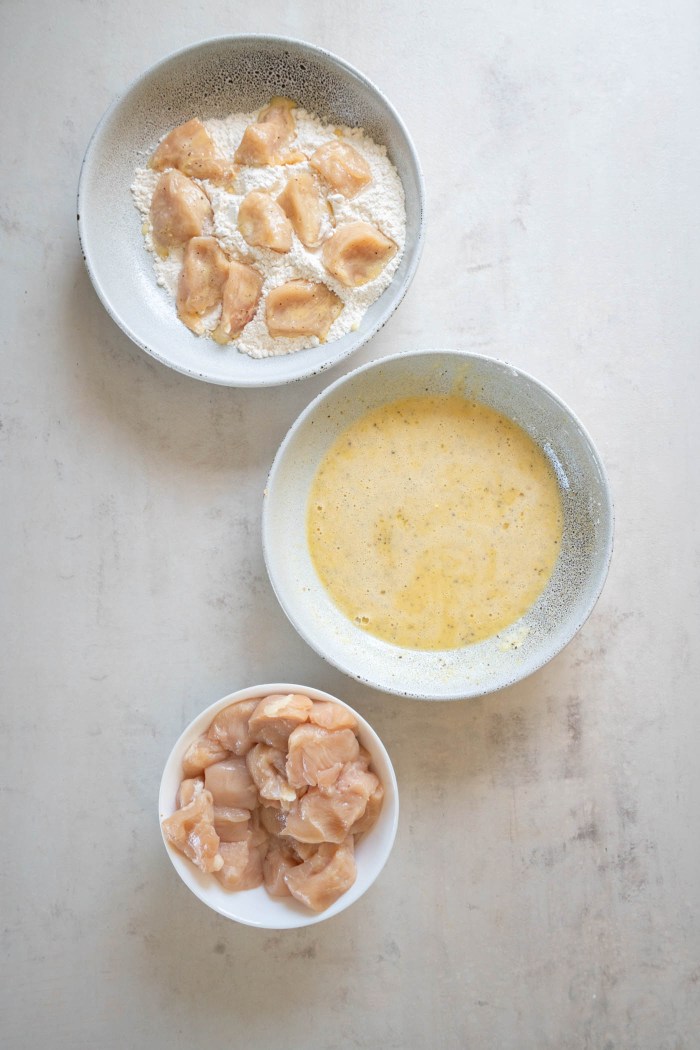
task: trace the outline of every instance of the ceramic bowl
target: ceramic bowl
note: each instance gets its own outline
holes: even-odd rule
[[[569,408],[540,382],[510,365],[481,356],[453,350],[426,350],[395,355],[363,366],[336,381],[307,407],[290,429],[277,454],[268,479],[263,508],[263,546],[268,573],[279,602],[293,625],[310,646],[343,672],[378,689],[408,697],[443,700],[473,697],[508,686],[540,668],[568,643],[590,614],[604,583],[612,550],[613,516],[610,492],[604,468],[589,436]],[[305,535],[309,488],[322,458],[339,433],[360,416],[387,401],[423,394],[457,393],[496,409],[524,429],[548,456],[558,479],[564,514],[563,543],[553,575],[541,596],[519,621],[496,636],[462,648],[442,651],[423,651],[401,648],[378,639],[350,621],[333,603],[313,567]]]
[[[115,321],[136,344],[163,363],[183,373],[216,384],[246,387],[277,385],[309,376],[332,366],[362,346],[384,325],[407,291],[419,261],[423,240],[424,184],[417,156],[406,128],[391,104],[365,76],[331,53],[299,41],[267,36],[243,36],[206,40],[167,57],[142,74],[103,116],[88,147],[81,172],[78,197],[78,228],[85,261],[96,292]],[[332,122],[362,127],[376,142],[385,145],[402,181],[406,200],[407,228],[405,252],[391,284],[367,312],[357,330],[337,340],[285,356],[255,360],[231,347],[221,348],[211,340],[196,337],[177,319],[173,303],[157,285],[129,188],[135,174],[165,132],[195,115],[205,119],[259,108],[274,94],[290,95],[305,108]]]
[[[243,924],[268,929],[291,929],[316,924],[342,912],[366,892],[381,872],[391,852],[397,831],[399,808],[398,789],[392,764],[386,749],[376,732],[360,714],[340,699],[320,690],[297,684],[273,683],[245,688],[226,696],[203,711],[186,728],[171,751],[164,768],[159,795],[159,821],[172,814],[176,807],[176,796],[182,777],[182,758],[190,744],[207,729],[217,713],[232,703],[273,694],[301,693],[315,700],[332,701],[352,712],[358,723],[357,734],[361,744],[370,753],[373,769],[383,785],[385,792],[381,813],[374,827],[359,839],[355,851],[357,878],[352,887],[324,912],[317,914],[290,898],[272,898],[262,886],[252,890],[234,892],[224,889],[214,876],[203,873],[182,854],[163,838],[167,853],[182,881],[205,904],[223,916]]]

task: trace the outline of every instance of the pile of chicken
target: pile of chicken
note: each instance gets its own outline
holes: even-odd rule
[[[222,345],[236,339],[257,312],[265,276],[245,258],[229,258],[215,237],[203,233],[213,228],[213,207],[202,183],[206,181],[233,190],[240,166],[291,166],[286,185],[276,198],[269,192],[254,189],[243,198],[238,211],[238,229],[248,245],[284,254],[291,250],[293,232],[307,249],[321,249],[324,267],[343,286],[354,289],[376,278],[397,251],[397,245],[370,223],[359,221],[344,224],[329,234],[331,213],[326,194],[331,191],[352,199],[373,179],[367,161],[349,144],[334,139],[322,145],[310,157],[289,147],[295,135],[294,101],[274,97],[245,131],[232,162],[216,156],[214,144],[203,124],[196,118],[174,129],[160,143],[149,162],[152,169],[162,172],[153,195],[150,210],[151,233],[156,250],[165,258],[173,247],[184,248],[184,260],[177,291],[177,309],[180,319],[196,334],[204,334],[203,318],[220,306],[220,321],[211,336]],[[343,308],[342,299],[323,283],[296,278],[271,290],[265,304],[265,324],[272,337],[314,336],[323,341]],[[307,160],[315,175],[307,170],[294,171],[294,165]]]
[[[228,890],[245,890],[264,884],[271,897],[291,896],[318,913],[327,908],[354,884],[356,873],[354,850],[355,838],[372,828],[381,810],[384,792],[378,777],[370,770],[370,755],[358,742],[356,718],[346,709],[329,701],[314,701],[305,695],[289,694],[240,701],[221,710],[205,733],[189,747],[183,759],[183,780],[179,788],[176,811],[161,823],[167,840],[205,872],[214,874]]]

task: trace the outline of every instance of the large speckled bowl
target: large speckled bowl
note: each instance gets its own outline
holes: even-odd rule
[[[303,42],[267,36],[243,36],[207,40],[165,58],[138,78],[104,115],[88,147],[81,172],[78,196],[78,229],[88,271],[102,303],[126,334],[149,354],[178,371],[212,383],[235,386],[261,386],[281,384],[315,374],[339,362],[368,341],[382,327],[403,298],[414,275],[423,245],[424,186],[418,159],[407,130],[391,104],[366,77],[332,54]],[[151,257],[144,247],[140,220],[129,193],[135,169],[143,164],[165,132],[196,115],[204,119],[259,108],[274,94],[290,95],[303,107],[332,122],[362,127],[376,142],[385,145],[402,181],[406,197],[407,229],[405,253],[390,285],[366,313],[357,331],[329,343],[285,356],[255,360],[231,347],[221,348],[211,340],[196,337],[177,319],[172,301],[155,282]]]
[[[394,355],[357,369],[333,383],[301,413],[282,443],[270,471],[263,508],[263,545],[268,574],[284,611],[306,642],[342,671],[381,690],[413,698],[445,700],[473,697],[511,685],[541,667],[567,644],[589,616],[605,581],[612,550],[613,516],[610,492],[603,465],[586,431],[567,406],[538,381],[506,363],[456,350],[426,350]],[[442,651],[418,651],[391,645],[357,627],[335,606],[315,572],[305,535],[309,488],[322,458],[339,433],[367,411],[395,399],[426,394],[458,394],[496,409],[524,429],[546,453],[558,479],[564,514],[563,543],[553,575],[541,596],[520,620],[494,637],[458,649]]]

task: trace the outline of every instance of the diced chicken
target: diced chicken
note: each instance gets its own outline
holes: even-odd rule
[[[312,707],[312,701],[306,696],[299,694],[274,694],[260,700],[249,720],[250,737],[255,741],[268,744],[277,749],[286,750],[290,733],[307,720]]]
[[[248,770],[245,757],[229,757],[224,760],[208,767],[205,772],[205,788],[211,793],[215,805],[221,807],[229,807],[253,810],[257,803],[257,790]]]
[[[277,202],[281,207],[290,221],[299,240],[307,247],[318,247],[323,240],[324,228],[324,218],[328,218],[329,213],[327,204],[313,175],[307,171],[297,171],[290,175],[284,190],[277,198]]]
[[[262,805],[258,811],[261,825],[270,835],[278,836],[284,831],[286,824],[286,813],[280,808],[273,806]]]
[[[295,839],[288,838],[289,849],[298,860],[303,861],[307,860],[315,854],[318,844],[316,843],[307,843],[299,841]]]
[[[357,287],[366,284],[378,276],[397,251],[397,245],[374,226],[366,222],[358,221],[343,226],[336,230],[324,245],[322,254],[325,267],[341,283],[348,287]]]
[[[348,198],[353,198],[367,185],[372,181],[371,169],[363,156],[352,146],[336,139],[323,144],[312,154],[309,163],[325,180],[334,191]]]
[[[359,743],[352,729],[329,730],[317,725],[308,724],[297,727],[289,737],[286,770],[289,783],[296,788],[321,784],[329,786],[336,782],[346,763],[351,763],[359,757]]]
[[[192,778],[184,779],[181,783],[177,794],[176,803],[177,808],[182,808],[187,805],[204,789],[204,782],[203,777]]]
[[[258,122],[265,125],[272,125],[277,128],[280,139],[280,143],[285,145],[291,142],[297,129],[292,111],[297,107],[297,103],[287,97],[279,96],[274,96],[267,105],[260,112],[258,116]]]
[[[246,165],[259,166],[278,164],[282,161],[282,151],[291,141],[295,132],[295,123],[292,111],[296,104],[288,98],[276,97],[260,112],[257,121],[246,128],[234,158],[237,163]]]
[[[300,861],[287,846],[275,842],[268,851],[263,864],[264,884],[269,894],[274,897],[291,896],[285,881],[285,875],[293,868],[299,865]]]
[[[152,197],[150,211],[153,242],[159,254],[164,257],[168,255],[170,249],[184,245],[192,237],[201,235],[206,225],[212,222],[213,216],[211,205],[207,196],[192,180],[177,170],[169,170],[160,176]]]
[[[354,731],[357,727],[357,722],[353,714],[345,708],[335,703],[327,701],[314,701],[309,717],[309,722],[327,729],[332,730],[347,728]]]
[[[258,743],[247,753],[246,760],[249,772],[261,797],[283,803],[290,803],[295,801],[297,797],[296,792],[288,783],[285,771],[285,752],[264,743]]]
[[[356,867],[353,852],[352,837],[340,844],[334,845],[327,843],[321,844],[315,854],[302,864],[289,870],[284,877],[288,888],[294,897],[316,912],[320,912],[331,906],[336,900],[352,886],[356,878]]]
[[[194,237],[186,245],[182,271],[179,279],[177,298],[177,310],[180,318],[194,333],[201,333],[203,316],[221,303],[224,285],[228,276],[229,262],[215,238],[211,237]]]
[[[368,770],[366,763],[362,759],[358,761],[352,761],[345,765],[342,772],[331,789],[321,789],[344,795],[351,794],[361,796],[366,802],[376,789],[379,784],[377,776]]]
[[[227,281],[224,287],[221,320],[212,335],[215,341],[223,345],[238,337],[255,315],[262,290],[263,279],[259,272],[251,266],[235,261],[230,261]]]
[[[381,783],[377,782],[377,786],[368,799],[364,815],[357,820],[352,826],[350,830],[354,836],[366,833],[374,826],[381,812],[384,796],[384,789]]]
[[[263,881],[263,861],[264,853],[262,849],[254,844],[253,833],[249,832],[247,838],[238,842],[220,843],[220,853],[222,860],[222,868],[216,872],[216,876],[225,888],[231,890],[242,890],[251,889],[261,885]]]
[[[213,826],[213,801],[211,793],[204,789],[198,793],[189,804],[177,810],[170,817],[163,819],[162,826],[165,835],[169,842],[184,854],[204,872],[217,872],[224,864],[219,853],[219,838]]]
[[[207,735],[203,734],[189,746],[183,758],[182,764],[183,772],[186,778],[196,778],[209,766],[227,757],[229,752],[218,743],[210,739]]]
[[[237,219],[238,227],[243,237],[249,245],[268,248],[280,254],[288,253],[292,246],[292,225],[281,207],[267,192],[255,190],[246,195],[240,205]]]
[[[297,278],[271,290],[266,300],[266,325],[271,336],[279,337],[315,336],[324,341],[333,323],[343,310],[343,303],[326,285]]]
[[[218,713],[210,725],[207,736],[237,756],[244,756],[253,745],[248,726],[248,720],[260,701],[253,699],[238,702],[228,706]]]
[[[294,803],[288,813],[285,829],[283,835],[305,842],[342,842],[348,834],[350,829],[364,814],[367,804],[367,799],[361,795],[349,792],[344,793],[335,791],[327,793],[318,788],[311,788],[298,802]]]
[[[235,167],[227,161],[216,157],[214,143],[199,119],[194,118],[170,132],[159,144],[149,162],[151,168],[160,172],[173,167],[188,176],[228,185],[232,183],[236,173]]]
[[[250,827],[251,812],[247,809],[234,807],[223,807],[215,805],[213,809],[213,819],[214,827],[221,842],[231,842],[240,841],[246,837]]]

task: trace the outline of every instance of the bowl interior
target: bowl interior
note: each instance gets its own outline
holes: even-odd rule
[[[333,55],[304,43],[267,37],[234,37],[206,41],[166,58],[139,78],[104,116],[88,148],[81,175],[78,204],[80,239],[91,279],[106,308],[131,339],[164,363],[180,371],[214,383],[238,386],[275,385],[313,374],[337,362],[367,341],[385,322],[405,294],[416,268],[422,244],[423,184],[412,142],[392,106],[368,80]],[[155,282],[151,257],[144,247],[138,215],[129,192],[136,168],[144,164],[163,132],[195,116],[206,119],[259,108],[274,94],[286,94],[328,121],[363,127],[374,140],[384,145],[403,182],[406,200],[407,226],[405,253],[390,286],[367,311],[358,330],[325,345],[281,357],[255,360],[231,347],[221,348],[210,340],[197,338],[177,320],[171,300]]]
[[[555,395],[529,376],[502,362],[457,351],[422,351],[397,355],[364,366],[333,384],[303,412],[280,447],[268,480],[263,517],[263,540],[267,569],[280,603],[297,630],[313,648],[347,674],[388,692],[424,699],[454,699],[475,696],[507,686],[533,672],[552,657],[571,639],[593,608],[605,578],[612,548],[612,507],[604,469],[588,435],[572,413]],[[306,536],[306,512],[309,487],[322,458],[339,433],[362,414],[388,401],[423,394],[457,393],[498,410],[521,426],[545,451],[558,477],[564,512],[563,544],[555,570],[543,594],[519,621],[492,638],[459,649],[427,652],[406,649],[384,642],[356,626],[337,609],[319,579],[311,561]]]
[[[371,885],[384,867],[392,848],[398,824],[398,791],[395,774],[388,753],[377,734],[361,715],[342,701],[322,691],[295,684],[273,683],[240,690],[220,700],[201,713],[185,730],[175,745],[166,763],[159,792],[159,821],[174,813],[176,796],[182,777],[182,758],[189,745],[206,730],[217,712],[234,702],[277,693],[302,693],[314,699],[331,701],[352,711],[358,721],[358,737],[371,756],[373,769],[383,784],[385,795],[380,816],[373,828],[361,838],[356,847],[357,878],[353,886],[326,911],[316,914],[291,898],[273,899],[262,886],[252,890],[233,892],[225,890],[214,876],[203,873],[182,854],[164,840],[167,852],[180,877],[196,896],[211,908],[226,917],[247,925],[271,929],[289,929],[315,924],[341,912],[360,897]]]

